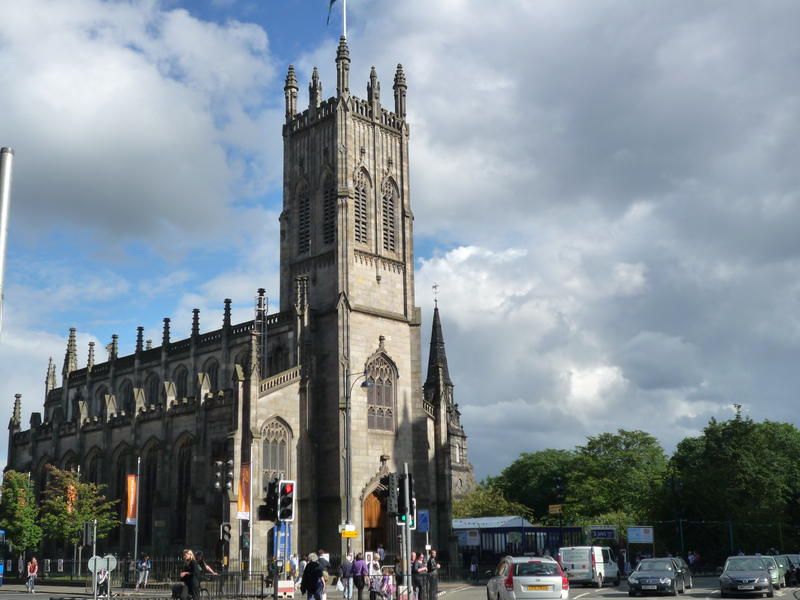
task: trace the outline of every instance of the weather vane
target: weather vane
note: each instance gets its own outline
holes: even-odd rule
[[[438,283],[434,283],[432,287],[434,298],[435,306],[438,306],[438,291],[439,287]]]

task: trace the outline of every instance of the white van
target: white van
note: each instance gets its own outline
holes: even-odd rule
[[[577,583],[585,583],[594,585],[599,588],[606,582],[613,582],[613,586],[619,585],[620,581],[618,566],[614,555],[610,548],[597,546],[578,546],[574,547],[564,547],[559,549],[558,557],[560,565],[567,575],[570,584]]]

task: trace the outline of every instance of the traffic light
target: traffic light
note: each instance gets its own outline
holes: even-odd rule
[[[264,486],[265,500],[265,504],[258,507],[258,519],[260,520],[277,521],[278,490],[278,479],[272,479]]]
[[[230,523],[222,523],[220,527],[220,537],[223,542],[230,542],[231,536],[231,527]]]
[[[243,549],[245,549],[249,548],[250,544],[250,533],[248,532],[243,532],[242,535],[241,544]]]
[[[407,525],[407,517],[411,516],[409,525],[413,524],[412,528],[416,528],[416,519],[415,517],[416,503],[414,496],[413,481],[413,474],[399,474],[398,498],[397,525]],[[408,498],[409,504],[406,503],[406,498]]]
[[[233,487],[234,475],[233,466],[234,464],[232,459],[228,459],[226,466],[226,478],[225,487],[230,491]]]
[[[388,476],[388,486],[387,509],[388,515],[396,515],[398,512],[398,482],[399,484],[398,474],[394,473],[390,473]]]
[[[296,484],[294,480],[280,480],[278,488],[277,517],[279,521],[294,521],[294,503]]]
[[[213,490],[221,492],[223,489],[223,484],[222,480],[223,470],[223,461],[215,461],[214,466],[215,468],[214,473],[213,486]]]
[[[410,517],[409,530],[416,530],[417,526],[417,513],[416,498],[412,498],[411,503],[412,501],[412,509],[410,512]]]

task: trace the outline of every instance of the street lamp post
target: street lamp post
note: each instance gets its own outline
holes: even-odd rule
[[[359,387],[366,388],[371,387],[371,383],[366,378],[366,372],[362,372],[351,374],[348,366],[345,369],[345,400],[344,404],[345,422],[344,440],[345,452],[345,481],[346,525],[352,524],[352,461],[351,430],[352,426],[351,419],[351,403],[352,391],[359,379],[364,379]],[[352,538],[347,537],[347,552],[351,553]],[[351,383],[351,376],[355,376]]]

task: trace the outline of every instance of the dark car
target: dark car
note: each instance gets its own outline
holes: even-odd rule
[[[720,577],[720,594],[722,598],[732,595],[761,595],[765,594],[769,597],[774,597],[774,590],[770,574],[761,557],[757,556],[732,556],[727,559],[722,573]]]
[[[693,581],[691,569],[684,559],[679,556],[675,556],[677,557],[672,557],[677,564],[679,568],[679,572],[683,578],[685,589],[693,589]]]
[[[668,558],[655,558],[641,560],[635,569],[628,578],[629,596],[634,596],[638,594],[663,593],[674,595],[685,592],[686,588],[679,564],[672,557]]]

